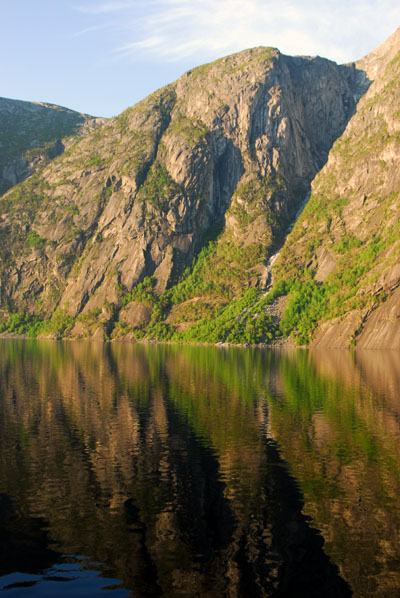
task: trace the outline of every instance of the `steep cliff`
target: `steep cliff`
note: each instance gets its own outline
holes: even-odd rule
[[[171,336],[205,338],[200,327],[211,319],[225,322],[212,336],[212,340],[226,340],[239,312],[259,295],[242,291],[250,287],[262,290],[269,280],[268,257],[278,245],[308,192],[311,181],[324,164],[334,141],[341,135],[369,81],[364,71],[353,66],[340,66],[321,58],[288,57],[271,48],[254,48],[197,68],[73,143],[69,149],[23,183],[14,187],[1,198],[0,238],[1,242],[1,303],[6,317],[13,312],[24,312],[41,319],[52,318],[54,334],[89,335]],[[269,324],[270,318],[263,311],[259,324]],[[254,312],[245,324],[254,329]]]
[[[286,313],[281,327],[286,334],[295,334],[302,343],[314,338],[315,345],[341,348],[353,345],[365,348],[400,348],[400,309],[398,287],[400,283],[400,227],[400,29],[398,29],[383,45],[356,64],[373,82],[358,104],[356,112],[348,124],[344,133],[334,144],[326,164],[313,182],[311,197],[282,250],[276,273],[281,292],[289,292]]]
[[[42,166],[50,160],[63,152],[69,141],[63,138],[73,135],[81,134],[105,119],[98,119],[53,104],[30,102],[0,98],[0,195],[12,186],[26,179],[38,166]]]

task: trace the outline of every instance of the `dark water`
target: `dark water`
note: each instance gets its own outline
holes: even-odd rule
[[[20,341],[1,341],[0,346],[0,596],[145,597],[340,597],[400,597],[400,355],[389,352],[291,352],[199,347],[114,345]]]

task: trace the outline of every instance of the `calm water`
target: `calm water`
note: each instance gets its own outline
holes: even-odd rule
[[[400,597],[400,356],[392,352],[283,352],[263,350],[203,347],[112,345],[23,341],[0,341],[0,595],[7,597],[162,597],[340,597]]]

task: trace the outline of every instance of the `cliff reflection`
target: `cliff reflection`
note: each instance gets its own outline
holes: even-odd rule
[[[280,364],[281,377],[270,400],[270,433],[277,441],[292,473],[298,481],[305,498],[305,513],[309,514],[326,540],[325,549],[338,565],[344,578],[350,582],[355,595],[362,597],[396,597],[400,591],[400,468],[400,417],[398,383],[400,373],[399,362],[379,352],[314,351],[297,353],[296,358],[285,357]]]
[[[108,565],[110,573],[136,596],[237,596],[338,597],[352,594],[333,561],[359,597],[371,595],[373,586],[388,596],[398,582],[397,556],[399,443],[396,396],[378,391],[376,373],[368,384],[361,372],[369,365],[354,359],[337,364],[333,358],[301,352],[289,355],[252,350],[165,346],[113,345],[8,341],[0,344],[0,491],[17,506],[23,520],[46,521],[47,551],[68,554],[84,554]],[[353,557],[355,544],[366,560],[358,569]]]

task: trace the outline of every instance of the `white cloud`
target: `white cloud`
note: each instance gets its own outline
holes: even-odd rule
[[[350,3],[344,0],[254,0],[148,0],[146,4],[139,0],[133,2],[109,2],[79,8],[86,12],[99,15],[124,10],[123,19],[119,16],[121,45],[114,50],[116,56],[140,59],[146,56],[165,61],[187,61],[192,58],[195,64],[249,47],[261,45],[274,46],[288,54],[322,55],[341,62],[357,59],[383,41],[400,23],[400,5],[398,0],[354,0]]]

